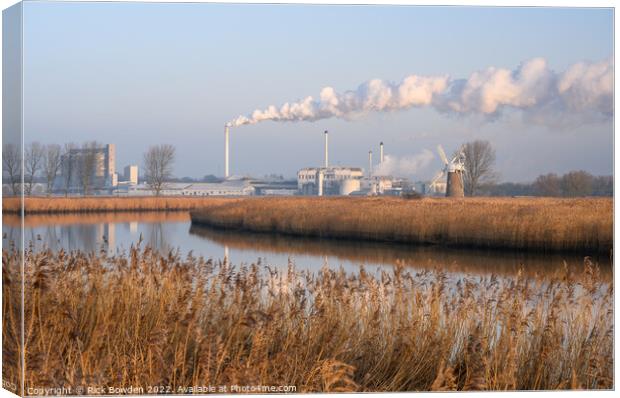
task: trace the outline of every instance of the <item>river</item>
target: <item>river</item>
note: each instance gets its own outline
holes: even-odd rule
[[[227,258],[233,264],[248,264],[260,261],[271,266],[286,267],[290,261],[299,269],[318,270],[325,265],[335,268],[342,266],[349,271],[356,271],[362,265],[369,270],[387,269],[399,261],[414,269],[438,268],[450,272],[484,275],[492,273],[503,275],[516,274],[519,269],[534,276],[552,275],[563,270],[565,265],[578,273],[583,267],[584,256],[576,254],[550,254],[452,249],[430,246],[423,246],[389,243],[312,239],[269,234],[261,234],[218,230],[192,225],[188,212],[145,212],[141,213],[108,213],[49,215],[27,215],[24,220],[24,240],[38,251],[45,248],[89,251],[104,250],[111,255],[124,252],[139,241],[163,252],[178,249],[183,257],[192,251],[193,255],[217,260]],[[20,230],[20,218],[13,215],[3,215],[3,248],[18,239]],[[606,257],[597,257],[592,260],[601,266],[602,274],[611,275],[611,260]]]

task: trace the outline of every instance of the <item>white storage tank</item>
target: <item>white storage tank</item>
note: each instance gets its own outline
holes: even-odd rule
[[[360,189],[360,180],[358,179],[343,179],[340,183],[339,191],[340,195],[349,195],[353,192],[361,190]]]

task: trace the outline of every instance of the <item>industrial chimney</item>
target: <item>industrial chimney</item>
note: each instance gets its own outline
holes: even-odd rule
[[[380,164],[383,164],[384,160],[384,147],[383,142],[380,142]]]
[[[225,126],[225,178],[229,178],[229,126],[227,123]]]
[[[328,162],[328,132],[329,131],[325,130],[324,135],[324,167],[327,168],[329,167]]]
[[[369,151],[368,154],[369,167],[368,176],[369,178],[372,177],[372,151]]]

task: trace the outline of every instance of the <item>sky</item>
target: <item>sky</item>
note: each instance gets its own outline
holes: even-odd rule
[[[330,130],[330,162],[335,165],[367,167],[369,149],[377,153],[382,140],[392,173],[419,180],[431,178],[442,166],[435,149],[439,143],[450,153],[465,141],[488,139],[496,150],[496,168],[502,181],[530,181],[540,174],[582,169],[598,175],[613,173],[613,113],[607,111],[611,99],[592,90],[614,90],[586,78],[607,65],[613,69],[613,11],[609,9],[276,5],[24,2],[24,27],[24,140],[51,143],[96,141],[117,144],[117,169],[129,164],[141,165],[143,153],[151,144],[175,144],[177,154],[174,170],[176,176],[223,175],[224,124],[243,116],[249,120],[258,108],[264,117],[272,104],[278,116],[231,128],[231,174],[259,176],[273,173],[293,177],[299,169],[323,164],[323,130]],[[378,106],[374,87],[395,94],[406,76],[422,77],[415,81],[439,85],[433,97],[420,97],[423,87],[415,85],[411,103],[394,96]],[[309,97],[325,102],[313,102],[314,116],[283,119],[282,105]],[[363,97],[351,111],[340,106],[327,113],[325,101],[342,100],[358,95]],[[565,91],[558,89],[567,80],[580,83]],[[322,88],[331,86],[334,96],[323,97]],[[377,86],[362,83],[381,78]],[[481,79],[492,85],[474,86]]]

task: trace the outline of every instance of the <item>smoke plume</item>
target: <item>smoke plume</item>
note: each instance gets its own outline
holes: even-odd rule
[[[448,76],[426,76],[412,75],[405,77],[399,84],[376,79],[363,83],[355,90],[338,93],[331,87],[321,89],[318,100],[310,96],[295,102],[288,102],[278,107],[271,105],[264,110],[257,109],[249,115],[237,117],[228,123],[233,127],[267,121],[314,121],[333,117],[347,119],[370,112],[382,112],[404,110],[416,107],[432,107],[440,112],[464,115],[481,114],[491,118],[497,117],[505,109],[519,110],[540,120],[542,115],[553,117],[564,114],[582,114],[585,120],[595,118],[607,120],[613,116],[613,62],[612,58],[596,63],[581,62],[570,66],[565,72],[557,73],[549,68],[545,59],[537,58],[524,62],[514,70],[492,67],[473,73],[466,79],[454,79]]]
[[[381,176],[393,176],[404,177],[417,174],[429,165],[434,158],[433,152],[428,149],[424,149],[421,153],[416,154],[412,156],[400,157],[389,155],[384,156],[384,162],[376,166],[373,174]]]

